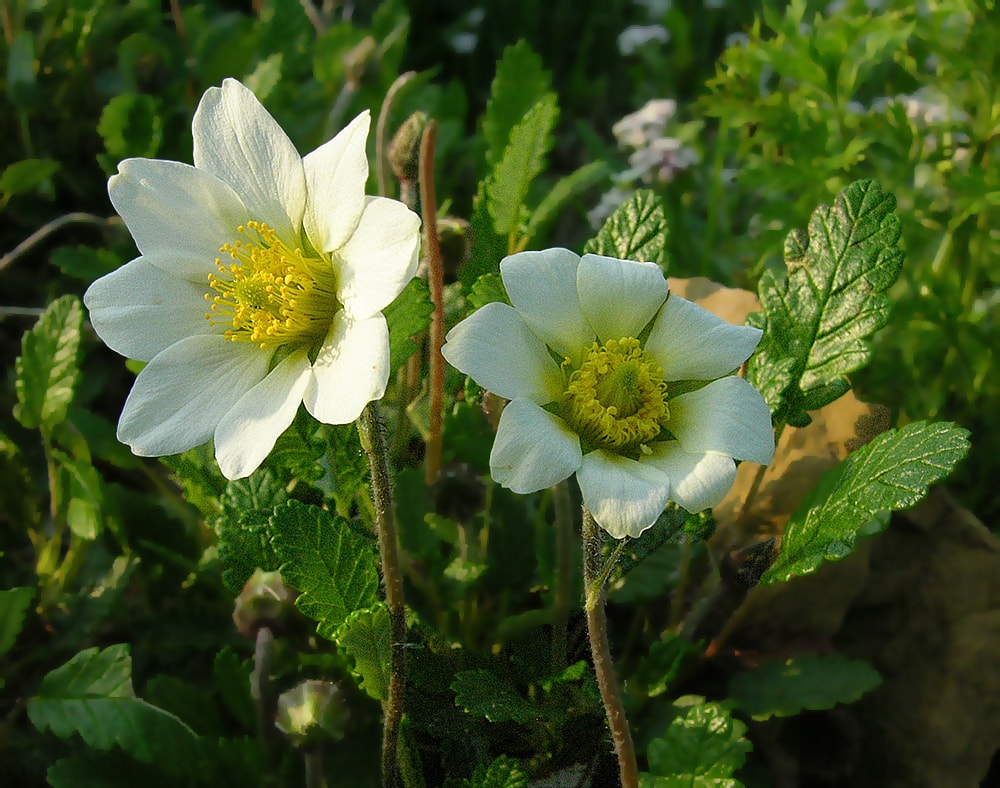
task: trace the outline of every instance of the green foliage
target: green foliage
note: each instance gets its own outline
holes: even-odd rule
[[[476,280],[471,289],[468,298],[469,306],[473,309],[478,309],[488,303],[495,302],[510,303],[503,281],[499,273],[491,272],[482,275]]]
[[[840,703],[851,703],[881,684],[881,677],[869,663],[862,660],[854,660],[838,654],[825,655],[804,654],[785,660],[770,660],[755,668],[736,674],[730,679],[729,692],[732,703],[755,720],[793,716],[804,710],[820,710],[829,709]]]
[[[684,696],[673,703],[676,716],[662,736],[651,741],[647,754],[650,772],[640,775],[642,788],[665,787],[700,786],[716,788],[733,788],[741,784],[731,775],[743,765],[746,754],[753,748],[745,736],[747,726],[739,720],[732,718],[723,704],[709,702],[699,696]]]
[[[522,724],[528,724],[541,718],[540,709],[523,696],[511,682],[505,681],[491,671],[485,670],[472,670],[457,673],[451,685],[455,693],[455,704],[470,713],[482,716],[492,722],[513,721]]]
[[[412,338],[423,334],[428,328],[433,309],[428,286],[422,279],[414,278],[407,285],[397,298],[383,311],[388,325],[390,338],[390,375],[400,368],[417,350],[417,345]]]
[[[789,234],[784,247],[788,277],[781,280],[766,271],[757,289],[764,312],[755,314],[747,321],[766,332],[748,367],[748,378],[763,393],[777,420],[801,427],[810,422],[807,411],[824,407],[850,388],[843,376],[867,364],[871,351],[864,340],[888,322],[889,306],[886,290],[895,282],[902,268],[903,253],[897,246],[901,232],[899,219],[894,212],[895,198],[872,181],[858,181],[838,195],[833,207],[821,206],[812,214],[808,234],[797,230]]]
[[[107,171],[112,172],[117,168],[117,162],[128,157],[155,157],[162,143],[163,123],[159,113],[159,101],[152,96],[143,94],[123,93],[112,98],[102,112],[97,129],[103,139],[107,153],[99,158]]]
[[[29,429],[43,427],[50,430],[64,420],[79,374],[77,363],[83,317],[80,301],[72,296],[64,296],[50,305],[34,327],[22,338],[22,353],[17,362],[16,388],[18,401],[13,414],[23,426]]]
[[[785,527],[780,554],[760,581],[765,584],[786,580],[793,576],[811,573],[825,560],[837,560],[850,554],[860,530],[881,511],[906,509],[914,505],[926,495],[928,486],[948,475],[969,450],[968,432],[952,424],[917,422],[880,435],[866,446],[849,456],[829,473],[799,507]]]
[[[346,520],[321,509],[294,501],[275,508],[270,521],[271,543],[280,562],[282,575],[286,583],[300,592],[295,604],[303,613],[317,622],[317,632],[324,637],[336,640],[338,629],[353,612],[369,608],[377,602],[378,576],[374,554],[368,542],[354,531]]]
[[[541,60],[526,41],[521,40],[505,49],[502,58],[496,63],[496,73],[490,89],[490,96],[482,122],[483,134],[487,146],[486,159],[487,165],[494,165],[501,160],[508,148],[514,128],[521,123],[530,110],[543,100],[554,102],[555,96],[551,91],[551,75],[543,69]]]
[[[668,264],[666,257],[666,247],[668,232],[662,204],[652,191],[639,190],[607,219],[596,237],[588,241],[584,247],[584,254],[596,254],[641,262],[655,262],[666,271]]]
[[[356,660],[354,669],[361,679],[360,686],[369,696],[377,700],[385,700],[388,696],[392,647],[389,610],[383,602],[366,609],[354,609],[343,621],[334,638],[340,647]]]
[[[463,782],[463,788],[527,788],[529,781],[529,776],[520,766],[516,760],[507,756],[501,756],[487,766],[483,765],[477,768],[472,778]]]
[[[23,626],[26,612],[36,593],[35,589],[31,587],[17,587],[0,591],[0,657],[7,653],[13,645]]]
[[[28,715],[39,731],[50,730],[62,739],[77,734],[91,747],[105,751],[117,746],[139,761],[155,765],[173,775],[185,775],[195,762],[197,737],[189,727],[176,717],[136,697],[132,684],[132,666],[128,646],[121,644],[102,649],[90,648],[79,653],[64,665],[50,672],[43,680],[36,695],[28,701]]]
[[[49,159],[26,159],[11,164],[4,168],[0,176],[0,194],[7,198],[14,195],[35,189],[50,179],[60,168],[60,163]]]
[[[273,509],[288,500],[285,488],[269,469],[260,469],[248,478],[230,482],[226,486],[221,499],[222,513],[215,521],[219,555],[223,567],[222,581],[233,594],[238,594],[255,570],[276,571],[281,563],[272,546],[268,529]]]
[[[121,261],[115,253],[106,249],[97,249],[81,245],[73,247],[65,246],[56,248],[52,253],[51,260],[65,275],[89,283],[112,271],[120,265]]]

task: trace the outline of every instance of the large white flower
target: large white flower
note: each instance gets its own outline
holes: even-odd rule
[[[774,438],[768,407],[759,393],[743,379],[731,374],[752,354],[763,332],[753,327],[732,325],[669,291],[659,266],[587,254],[581,258],[565,249],[518,253],[501,261],[501,275],[512,305],[491,302],[453,328],[442,351],[448,361],[483,387],[510,401],[502,413],[490,460],[493,479],[520,494],[546,488],[576,473],[584,501],[598,523],[614,537],[637,536],[656,521],[670,498],[693,513],[720,503],[734,482],[736,458],[766,464],[773,458]]]
[[[124,406],[117,437],[140,456],[158,456],[182,452],[213,438],[220,469],[230,480],[247,476],[259,466],[302,403],[318,421],[337,424],[354,421],[367,403],[384,395],[389,369],[388,329],[381,311],[399,294],[417,267],[420,219],[397,200],[364,196],[368,167],[365,146],[371,118],[365,111],[332,139],[302,159],[287,136],[247,88],[233,79],[205,92],[193,119],[194,166],[172,161],[141,159],[124,160],[108,183],[111,201],[131,232],[141,256],[93,283],[84,297],[95,329],[109,347],[128,358],[146,361]]]

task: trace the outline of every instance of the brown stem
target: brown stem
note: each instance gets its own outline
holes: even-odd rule
[[[428,281],[434,309],[430,326],[429,363],[430,392],[429,397],[429,436],[426,453],[426,484],[431,485],[436,478],[441,465],[442,442],[441,432],[444,382],[444,360],[440,350],[444,343],[443,266],[436,223],[437,208],[434,178],[434,157],[436,137],[436,123],[432,120],[427,123],[422,136],[420,154],[420,190],[425,249],[428,266]]]
[[[387,92],[380,109],[378,120],[376,126],[376,172],[378,192],[381,196],[389,196],[390,185],[388,169],[386,165],[387,147],[386,136],[391,107],[398,91],[408,82],[416,76],[416,72],[410,71],[400,75],[392,84]]]
[[[377,403],[371,401],[364,410],[360,422],[364,446],[369,458],[377,528],[386,601],[389,612],[392,644],[391,666],[387,696],[383,705],[385,719],[382,749],[382,775],[384,788],[392,788],[399,785],[398,748],[405,682],[405,656],[406,624],[402,576],[400,569],[391,481],[384,430]]]
[[[619,764],[622,788],[638,788],[639,778],[634,746],[614,670],[607,633],[605,609],[604,583],[605,577],[602,571],[601,540],[597,524],[588,509],[584,504],[582,526],[586,619],[595,672]]]
[[[559,673],[566,667],[567,653],[567,625],[570,609],[570,588],[572,580],[572,550],[573,526],[568,482],[564,481],[556,484],[553,488],[553,499],[556,536],[556,561],[554,583],[554,620],[552,638],[552,663],[553,673]]]
[[[82,212],[73,212],[57,218],[44,225],[29,236],[10,252],[0,257],[0,270],[2,270],[15,260],[45,238],[65,225],[71,223],[89,223],[110,225],[121,221],[116,217],[105,218]]]

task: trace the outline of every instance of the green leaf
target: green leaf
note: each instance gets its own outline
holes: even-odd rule
[[[968,431],[946,422],[914,422],[900,429],[886,432],[850,456],[826,474],[814,490],[793,514],[785,529],[780,554],[761,580],[764,585],[785,580],[793,576],[811,573],[825,560],[837,560],[849,554],[853,548],[858,532],[881,511],[907,509],[925,496],[929,485],[947,476],[957,462],[966,456],[969,448]]]
[[[83,312],[79,299],[71,295],[66,295],[51,303],[33,328],[25,334],[22,340],[22,353],[16,363],[17,376],[15,385],[18,401],[13,413],[21,425],[29,429],[44,427],[51,429],[65,419],[79,372],[77,364],[83,318]]]
[[[48,159],[27,159],[11,164],[5,168],[0,176],[0,193],[12,195],[29,191],[36,188],[47,180],[60,169],[60,164],[56,161]]]
[[[668,230],[664,212],[660,199],[651,191],[639,190],[627,201],[618,207],[612,215],[607,219],[596,237],[587,242],[584,247],[584,254],[592,253],[627,260],[658,263],[665,271],[667,267],[666,248]]]
[[[380,602],[367,609],[354,610],[343,622],[334,638],[340,647],[355,658],[355,671],[361,678],[361,688],[371,697],[377,700],[387,699],[392,657],[392,641],[388,606]]]
[[[743,765],[746,753],[753,747],[745,737],[746,724],[732,717],[722,704],[709,702],[698,696],[684,696],[673,703],[677,715],[663,736],[651,741],[647,751],[650,772],[641,774],[640,781],[641,788],[685,788],[689,786],[728,788],[740,785],[731,775]]]
[[[285,583],[301,592],[295,604],[303,613],[318,623],[317,632],[324,637],[335,641],[338,628],[352,612],[368,608],[376,603],[379,579],[374,555],[370,544],[361,536],[353,531],[347,520],[321,509],[294,500],[275,509],[270,522],[271,539],[275,552],[282,563],[281,570]]]
[[[468,303],[474,309],[478,309],[488,303],[499,302],[511,304],[501,277],[499,273],[490,272],[484,274],[477,279],[472,287],[468,297]]]
[[[117,754],[97,751],[82,751],[68,758],[59,759],[46,772],[47,783],[54,788],[133,788],[140,785],[144,788],[176,788],[177,778],[166,773],[157,766],[137,762]]]
[[[74,247],[68,246],[57,247],[51,254],[51,261],[66,275],[82,281],[89,283],[116,269],[122,264],[122,260],[112,251],[105,249],[97,249],[82,245]]]
[[[833,206],[821,206],[813,212],[807,233],[797,230],[790,232],[783,247],[788,274],[782,281],[771,272],[764,273],[757,289],[764,314],[751,321],[766,332],[748,367],[747,378],[762,392],[779,420],[801,424],[807,410],[824,406],[842,394],[845,388],[837,379],[866,365],[871,354],[865,339],[887,323],[890,307],[885,293],[902,271],[903,253],[897,246],[901,233],[901,222],[895,212],[896,198],[871,180],[854,182],[838,195]],[[777,376],[781,382],[778,386],[769,380]]]
[[[569,175],[560,179],[546,192],[545,196],[529,217],[524,230],[526,238],[533,238],[542,226],[553,218],[560,209],[571,199],[590,187],[607,179],[611,169],[605,161],[594,161],[582,166]]]
[[[17,31],[9,47],[6,72],[7,93],[12,103],[20,108],[24,108],[31,97],[36,85],[37,62],[35,56],[35,43],[34,36],[30,29]]]
[[[224,705],[234,717],[242,723],[246,729],[252,730],[255,718],[255,704],[251,694],[250,672],[241,662],[238,655],[227,645],[216,655],[213,665],[215,684]]]
[[[555,94],[549,94],[535,104],[512,131],[509,143],[486,185],[487,206],[496,231],[501,236],[509,236],[518,229],[525,211],[525,201],[531,183],[544,168],[546,156],[554,141],[551,133],[559,114]]]
[[[541,60],[526,41],[520,40],[515,44],[506,47],[500,60],[497,64],[495,76],[491,86],[491,94],[483,119],[483,135],[487,144],[486,162],[489,166],[499,161],[510,140],[512,130],[535,104],[551,93],[551,74],[543,69]]]
[[[66,471],[70,480],[69,490],[71,496],[67,510],[67,521],[72,532],[81,539],[91,541],[97,537],[103,525],[102,512],[103,495],[100,476],[88,459],[71,457],[57,449],[52,449],[52,456],[60,468]]]
[[[736,705],[755,720],[793,716],[804,710],[820,710],[829,709],[840,703],[851,703],[881,684],[881,675],[865,660],[854,660],[839,654],[826,655],[802,654],[786,660],[770,660],[753,669],[731,676],[728,695]]]
[[[479,669],[456,673],[450,687],[455,693],[455,704],[469,712],[484,717],[492,722],[513,721],[524,725],[542,717],[541,710],[522,695],[514,684],[501,678],[491,671]]]
[[[197,737],[189,727],[176,717],[136,697],[132,684],[132,669],[128,644],[118,644],[102,650],[91,648],[80,652],[65,664],[47,674],[40,685],[37,695],[28,701],[29,719],[39,731],[51,730],[59,738],[69,738],[73,733],[80,735],[89,746],[99,750],[109,750],[116,745],[141,762],[154,764],[174,775],[187,774],[196,757]]]
[[[102,165],[110,171],[114,169],[118,160],[130,157],[154,157],[159,150],[163,135],[163,123],[159,113],[160,101],[149,94],[122,93],[113,97],[103,109],[97,128],[104,141],[107,154],[100,157]]]
[[[288,498],[285,488],[269,469],[258,469],[249,478],[228,482],[222,496],[222,515],[216,519],[214,526],[218,539],[219,558],[223,566],[222,581],[231,592],[238,594],[255,570],[276,571],[281,563],[272,546],[268,526],[275,506],[283,504]]]
[[[332,494],[336,504],[337,513],[344,517],[348,517],[358,496],[365,490],[370,476],[370,467],[367,455],[361,444],[359,432],[354,423],[344,425],[324,425],[323,432],[328,439],[327,456],[329,467],[334,469],[335,475]]]
[[[477,767],[472,777],[467,779],[463,783],[463,788],[527,788],[529,781],[529,776],[521,767],[518,761],[506,755],[502,755],[487,766],[483,765]]]
[[[23,626],[26,612],[34,597],[36,590],[32,587],[17,587],[0,591],[0,657],[7,653],[13,645]]]
[[[383,310],[389,328],[390,346],[390,376],[404,364],[419,347],[411,337],[422,335],[428,328],[433,307],[427,283],[420,278],[413,278],[395,300]]]

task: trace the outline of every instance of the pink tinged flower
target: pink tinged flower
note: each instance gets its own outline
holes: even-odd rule
[[[148,363],[137,378],[119,421],[118,438],[143,457],[180,453],[213,438],[220,469],[230,480],[247,476],[257,468],[291,422],[301,402],[317,420],[336,424],[353,422],[367,403],[384,395],[389,369],[388,331],[382,312],[415,273],[419,248],[419,218],[398,201],[366,196],[368,113],[362,113],[331,140],[303,158],[273,118],[242,83],[231,79],[205,93],[193,118],[194,166],[172,161],[125,159],[109,182],[110,199],[131,232],[141,256],[93,283],[84,297],[96,332],[116,353]]]
[[[503,411],[491,455],[492,478],[517,493],[532,493],[576,474],[584,500],[597,522],[615,538],[635,537],[653,524],[671,499],[693,513],[719,504],[735,481],[735,459],[768,464],[774,455],[774,439],[768,406],[748,382],[732,374],[753,352],[763,334],[757,328],[731,325],[683,298],[671,294],[659,266],[592,255],[578,256],[564,248],[514,254],[501,262],[501,274],[512,305],[489,303],[449,331],[443,354],[451,364],[509,402]]]

